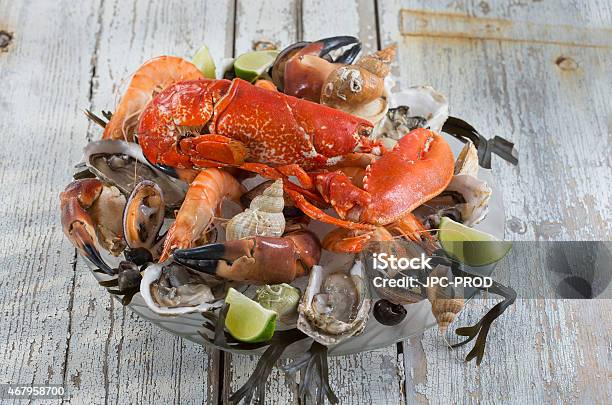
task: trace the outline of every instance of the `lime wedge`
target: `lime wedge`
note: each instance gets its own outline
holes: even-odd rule
[[[192,60],[192,62],[202,73],[205,77],[211,79],[215,79],[215,64],[209,50],[205,44],[197,51]]]
[[[236,76],[242,79],[252,82],[267,71],[267,70],[274,62],[279,51],[274,50],[272,51],[253,51],[241,55],[235,60],[234,65]]]
[[[444,250],[452,255],[462,262],[470,266],[476,267],[488,265],[496,262],[502,259],[510,251],[512,244],[508,241],[501,241],[491,235],[484,232],[473,229],[446,217],[442,217],[440,223],[440,228],[438,232],[438,237]]]
[[[266,309],[259,304],[232,288],[230,288],[225,299],[226,303],[230,305],[225,321],[225,325],[231,335],[236,339],[245,342],[263,342],[271,339],[275,331],[277,314],[275,311]]]

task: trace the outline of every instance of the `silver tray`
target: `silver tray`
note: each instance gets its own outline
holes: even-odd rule
[[[373,350],[394,344],[435,326],[436,322],[431,312],[431,307],[428,300],[424,300],[417,303],[406,306],[407,316],[400,324],[391,327],[380,324],[371,315],[363,333],[347,339],[339,344],[329,348],[329,355],[344,355]],[[196,313],[173,316],[162,316],[150,310],[138,292],[128,307],[139,316],[172,333],[198,344],[237,353],[260,354],[266,349],[243,351],[218,347],[204,340],[200,334],[203,330],[203,318],[201,314]],[[487,182],[493,191],[489,204],[489,212],[486,218],[480,223],[475,228],[493,235],[500,239],[504,236],[505,219],[502,194],[490,170],[480,168],[479,177]],[[310,347],[308,340],[302,340],[291,346],[284,353],[283,357],[290,357],[302,353]],[[460,141],[444,133],[455,155],[459,153],[463,145]],[[119,259],[111,256],[105,252],[101,252],[107,263],[117,266]],[[105,276],[93,272],[96,268],[92,263],[86,260],[91,271],[98,281],[105,279]],[[490,268],[482,269],[485,274],[493,272],[494,264]]]

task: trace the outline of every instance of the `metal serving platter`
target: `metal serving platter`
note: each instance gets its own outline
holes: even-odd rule
[[[400,324],[393,326],[385,326],[377,322],[374,317],[370,316],[366,327],[362,334],[349,338],[337,345],[329,348],[329,355],[344,355],[382,348],[406,339],[436,325],[436,322],[431,312],[431,307],[428,300],[424,300],[417,303],[406,306],[407,316]],[[202,314],[196,313],[174,316],[162,316],[151,311],[138,292],[128,307],[142,318],[153,323],[169,332],[187,339],[201,345],[216,347],[203,339],[200,333],[204,331],[202,326],[203,320]],[[491,170],[480,168],[479,177],[487,182],[492,189],[492,194],[489,204],[489,212],[486,218],[480,223],[474,227],[502,239],[504,235],[505,219],[502,194],[495,182]],[[285,351],[284,356],[289,357],[299,354],[308,349],[311,344],[307,339],[293,344]],[[456,157],[463,145],[460,141],[444,133]],[[103,258],[111,265],[117,265],[120,260],[102,251]],[[96,280],[101,280],[106,277],[93,272],[96,268],[93,264],[86,260]],[[246,351],[240,350],[229,350],[238,353],[261,354],[264,349]],[[482,269],[485,273],[492,273],[494,265],[490,268]],[[217,349],[228,350],[218,346]]]

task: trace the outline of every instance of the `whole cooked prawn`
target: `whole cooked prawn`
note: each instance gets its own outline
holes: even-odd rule
[[[110,120],[106,125],[103,135],[103,139],[118,139],[133,142],[140,115],[149,101],[156,95],[172,84],[182,81],[200,79],[204,77],[198,68],[191,63],[181,58],[172,56],[161,56],[152,59],[143,64],[134,74],[126,90]]]
[[[210,168],[201,171],[192,182],[174,222],[167,234],[159,262],[165,261],[175,248],[182,249],[191,247],[196,240],[200,239],[212,221],[215,211],[226,197],[238,203],[244,191],[243,186],[230,174],[220,169]]]

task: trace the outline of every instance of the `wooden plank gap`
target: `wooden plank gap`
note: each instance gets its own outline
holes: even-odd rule
[[[379,7],[379,0],[374,0],[374,16],[375,24],[376,42],[377,50],[380,50],[382,47],[382,37],[380,28]]]
[[[400,31],[403,36],[460,39],[470,39],[493,40],[512,42],[521,42],[583,47],[606,48],[612,47],[612,30],[605,28],[586,28],[563,24],[545,24],[507,19],[474,17],[458,13],[436,12],[408,9],[401,9]]]
[[[303,15],[303,0],[296,0],[295,4],[296,10],[295,12],[296,16],[296,36],[297,42],[302,41],[303,41],[304,26]]]
[[[74,294],[76,282],[76,270],[78,253],[76,249],[72,249],[74,250],[72,265],[72,273],[70,291],[70,296],[67,310],[68,314],[68,319],[66,343],[66,347],[63,365],[62,376],[63,386],[66,387],[67,385],[66,377],[67,377],[68,366],[68,362],[72,332],[71,334],[72,324],[72,314],[74,302]]]

